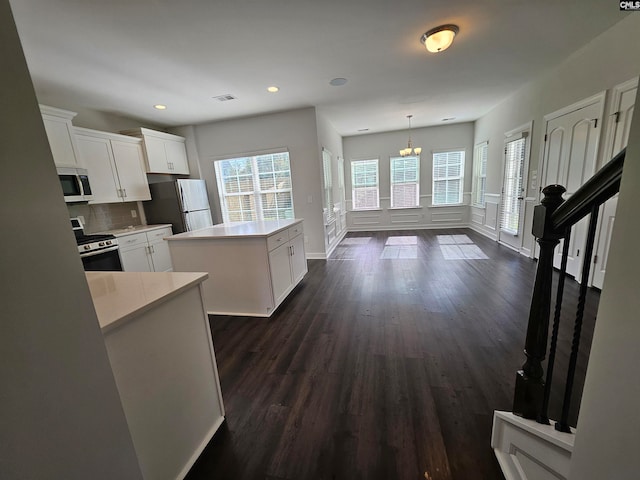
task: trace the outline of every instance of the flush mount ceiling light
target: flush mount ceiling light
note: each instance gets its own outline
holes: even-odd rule
[[[279,91],[279,87],[275,86],[269,86],[267,89],[268,92],[273,93],[277,93]]]
[[[436,53],[446,50],[452,43],[456,34],[459,32],[459,27],[451,24],[439,26],[430,30],[423,34],[420,40],[422,44],[424,44],[428,51]]]
[[[167,108],[167,106],[162,104],[158,104],[154,105],[154,108],[158,110],[166,110]]]
[[[413,155],[417,156],[420,155],[422,148],[420,147],[416,147],[414,148],[412,143],[411,136],[411,119],[413,115],[407,115],[409,122],[409,136],[407,148],[401,149],[399,152],[402,157]]]

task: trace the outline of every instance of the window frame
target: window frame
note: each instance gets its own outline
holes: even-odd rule
[[[486,185],[488,157],[488,147],[489,141],[478,143],[474,148],[473,169],[472,200],[472,205],[484,208],[486,204]]]
[[[277,220],[295,218],[293,190],[293,182],[291,168],[291,160],[288,150],[280,150],[278,151],[268,152],[256,154],[250,154],[221,159],[213,161],[221,212],[225,223],[240,221],[255,220],[265,220],[264,214],[265,210],[262,199],[262,195],[275,194],[276,202],[279,194],[288,194],[291,201],[291,208],[275,208]],[[274,169],[270,172],[274,175],[279,172],[288,172],[289,184],[288,188],[283,188],[261,189],[260,182],[260,171],[258,166],[258,162],[261,157],[266,157],[285,154],[288,166],[288,170],[276,170]],[[225,177],[222,171],[224,162],[248,159],[250,164],[251,173],[242,175],[242,176],[251,178],[251,183],[252,190],[233,192],[226,192],[224,179],[233,177]],[[253,209],[245,210],[240,210],[242,218],[242,220],[232,219],[228,206],[228,198],[247,196],[253,201]],[[242,212],[254,212],[255,218],[246,219]],[[290,210],[291,216],[288,215],[280,216],[280,210]],[[272,158],[272,163],[276,160]],[[241,175],[235,175],[236,178]]]
[[[432,151],[432,198],[431,202],[432,206],[452,206],[463,205],[464,193],[465,160],[466,154],[465,148],[452,148],[454,149],[438,150]],[[453,153],[459,153],[460,157],[459,176],[452,176],[436,177],[436,156],[443,154],[450,154]],[[455,181],[459,181],[458,201],[451,203],[436,203],[436,182],[446,182]],[[445,192],[445,198],[447,196]]]
[[[350,160],[351,174],[351,188],[352,198],[351,211],[361,211],[380,210],[380,186],[379,163],[379,159],[356,160]],[[355,181],[356,176],[355,169],[356,165],[368,164],[367,163],[375,164],[375,170],[376,182],[375,187],[367,186],[356,186]],[[375,206],[367,206],[358,208],[358,204],[356,200],[356,193],[361,190],[364,191],[368,189],[374,189],[376,194],[376,202]]]
[[[390,157],[390,208],[394,208],[398,209],[405,208],[416,208],[420,206],[420,164],[421,162],[420,155],[413,155],[409,156],[398,156]],[[415,181],[406,181],[406,165],[403,170],[405,173],[405,182],[394,182],[394,163],[398,161],[405,161],[415,159]],[[394,191],[394,185],[416,185],[415,197],[413,205],[396,205],[397,200],[395,200]]]

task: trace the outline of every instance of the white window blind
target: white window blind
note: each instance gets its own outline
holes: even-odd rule
[[[323,164],[324,199],[325,219],[325,223],[328,224],[332,222],[335,216],[333,209],[334,208],[333,195],[332,175],[331,162],[332,158],[330,152],[323,148],[322,152]]]
[[[526,137],[520,138],[506,143],[505,150],[505,164],[502,205],[500,220],[500,230],[516,235],[519,229],[521,197],[523,192],[523,171],[525,156]]]
[[[373,160],[351,161],[352,193],[352,210],[379,209],[379,191],[378,168],[378,159]]]
[[[464,163],[465,151],[450,151],[446,152],[433,152],[433,191],[432,205],[449,205],[462,203],[464,172]]]
[[[244,157],[215,161],[214,165],[223,217],[224,222],[256,220],[294,219],[290,165],[288,152],[277,153]]]
[[[415,207],[419,205],[419,157],[415,156],[405,157],[394,157],[390,159],[391,189],[391,208],[400,208]]]
[[[486,173],[488,157],[488,141],[480,144],[476,145],[474,152],[474,161],[473,168],[474,166],[473,188],[472,187],[473,195],[473,201],[474,205],[485,206],[486,178]]]

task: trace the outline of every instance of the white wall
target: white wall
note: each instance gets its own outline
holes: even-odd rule
[[[407,146],[409,130],[396,131],[348,137],[343,138],[343,144],[345,159],[345,176],[347,191],[346,195],[349,212],[347,220],[349,230],[370,230],[459,227],[468,225],[469,219],[469,207],[472,178],[473,134],[473,123],[462,123],[451,125],[412,129],[411,134],[414,146],[422,147],[420,170],[420,207],[411,209],[390,209],[390,158],[398,156],[399,149]],[[452,149],[458,148],[465,151],[464,206],[436,207],[431,206],[432,183],[432,151]],[[351,160],[375,159],[379,159],[380,211],[351,212]]]
[[[640,45],[640,15],[631,14],[576,52],[560,65],[526,85],[475,122],[474,144],[489,140],[489,151],[487,171],[487,192],[497,197],[501,193],[504,133],[533,120],[533,133],[531,139],[531,153],[529,171],[540,171],[541,152],[543,144],[544,115],[548,114],[588,97],[611,88],[638,75],[640,71],[640,57],[635,46]],[[530,233],[532,218],[527,211],[525,226],[525,250],[532,250],[534,240]],[[538,185],[532,186],[530,181],[525,196],[538,199]],[[601,132],[606,131],[610,119],[606,118]],[[608,96],[604,112],[608,112]],[[486,234],[489,229],[479,230]],[[496,227],[490,224],[485,227]]]
[[[640,415],[638,407],[640,396],[640,378],[638,372],[640,361],[640,299],[637,280],[640,269],[640,256],[636,255],[640,226],[638,219],[638,205],[640,201],[640,117],[635,115],[630,134],[607,267],[607,272],[600,301],[583,394],[572,461],[570,479],[575,480],[599,480],[603,479],[634,480],[638,478],[640,470]],[[636,101],[636,107],[640,107],[640,96]]]
[[[2,67],[0,99],[4,114],[0,117],[0,154],[3,170],[0,180],[0,215],[4,227],[0,235],[2,284],[0,332],[0,479],[142,479],[141,475],[74,238],[32,85],[7,1],[0,0],[0,63]]]
[[[283,148],[289,150],[292,176],[295,217],[304,219],[307,258],[325,258],[324,229],[322,214],[322,171],[321,156],[319,151],[315,107],[307,108],[271,114],[199,125],[194,126],[195,141],[200,162],[201,174],[206,181],[216,220],[220,222],[222,218],[214,171],[213,162],[218,159],[232,156]]]

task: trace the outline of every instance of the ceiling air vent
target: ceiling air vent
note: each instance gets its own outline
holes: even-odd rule
[[[221,95],[213,97],[215,99],[221,102],[224,102],[234,100],[238,98],[230,94],[223,94],[225,95]]]

